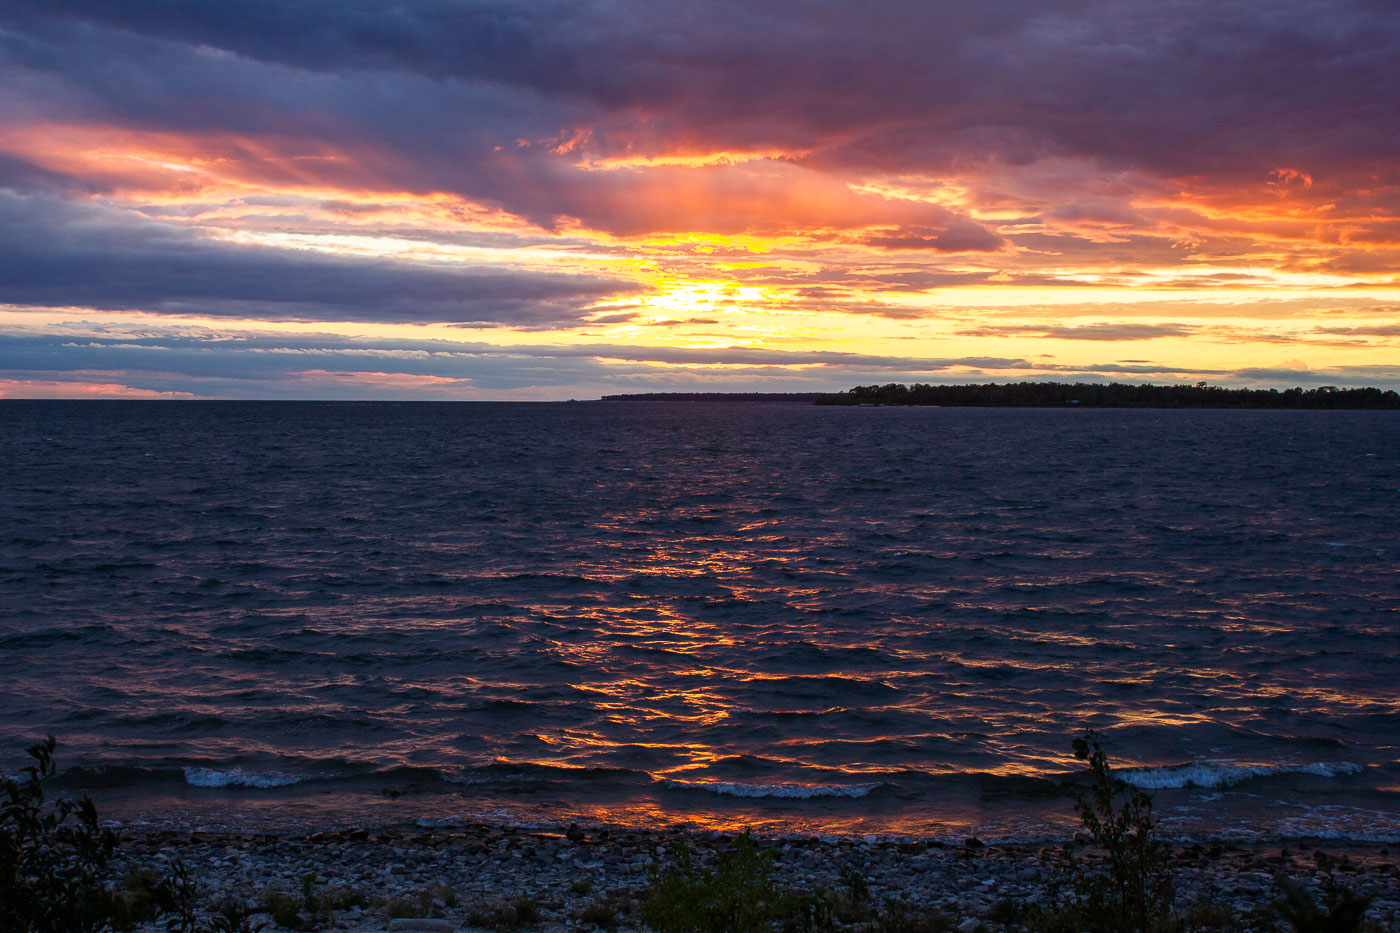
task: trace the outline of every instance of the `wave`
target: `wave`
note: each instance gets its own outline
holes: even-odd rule
[[[665,779],[661,783],[668,788],[705,791],[721,795],[745,798],[774,798],[807,799],[829,797],[862,798],[881,785],[877,783],[846,785],[818,785],[779,783],[766,784],[760,783],[690,781]]]
[[[172,782],[203,788],[277,788],[309,783],[379,792],[385,788],[432,788],[435,784],[511,788],[521,784],[555,787],[573,784],[603,784],[609,786],[644,785],[653,781],[646,773],[616,768],[565,766],[500,761],[472,768],[447,770],[429,766],[376,764],[335,758],[317,758],[288,761],[281,769],[271,763],[255,769],[229,763],[200,762],[166,767],[148,767],[117,764],[99,764],[66,768],[57,779],[64,787],[83,788],[139,787],[143,785]]]
[[[879,787],[923,788],[919,793],[935,793],[932,784],[971,779],[982,795],[1036,798],[1059,795],[1063,787],[1048,777],[994,775],[976,771],[933,774],[920,771],[886,772],[881,780],[847,784],[821,783],[668,779],[625,768],[567,766],[499,761],[482,766],[454,769],[402,765],[382,767],[333,759],[299,762],[294,770],[249,770],[233,765],[187,765],[168,770],[108,765],[67,769],[60,779],[65,785],[93,787],[134,786],[147,783],[182,779],[186,785],[203,788],[281,788],[308,782],[371,787],[452,787],[508,790],[528,785],[543,790],[605,786],[614,790],[648,785],[750,799],[864,798]],[[1228,787],[1258,779],[1283,775],[1306,775],[1329,778],[1362,773],[1363,765],[1345,761],[1255,764],[1227,761],[1199,761],[1182,764],[1119,770],[1114,775],[1143,790]]]
[[[1229,762],[1194,762],[1187,764],[1155,767],[1122,771],[1117,775],[1127,782],[1142,789],[1170,789],[1190,787],[1205,788],[1228,787],[1258,778],[1282,774],[1303,774],[1330,777],[1360,773],[1363,769],[1361,765],[1349,762],[1334,762],[1259,764],[1252,765]]]
[[[59,786],[75,788],[109,788],[131,786],[146,783],[154,784],[177,783],[184,779],[179,768],[147,768],[117,764],[93,764],[85,766],[75,766],[64,770],[54,779]]]
[[[210,788],[220,788],[234,786],[242,786],[258,788],[270,788],[286,786],[302,782],[307,778],[278,772],[256,773],[246,772],[239,768],[223,769],[192,767],[184,767],[183,771],[186,783],[192,786]]]

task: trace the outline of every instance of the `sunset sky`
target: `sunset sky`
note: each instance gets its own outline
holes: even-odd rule
[[[643,391],[816,391],[869,383],[1073,380],[1400,387],[1400,4],[1359,0],[1244,2],[781,2],[349,0],[7,0],[0,8],[0,397],[557,399]]]

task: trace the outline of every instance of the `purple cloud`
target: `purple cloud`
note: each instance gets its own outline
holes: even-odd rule
[[[0,301],[14,305],[65,306],[276,320],[381,321],[515,324],[530,327],[571,325],[589,316],[589,305],[612,296],[645,291],[638,283],[608,278],[385,260],[348,259],[296,250],[227,244],[191,236],[187,229],[148,221],[130,213],[0,192]]]
[[[534,166],[536,146],[500,157],[515,168],[492,167],[491,146],[581,132],[581,151],[594,156],[716,149],[779,149],[820,170],[945,172],[971,163],[1017,165],[1057,155],[1223,184],[1264,181],[1283,166],[1315,177],[1319,192],[1364,171],[1394,184],[1400,122],[1377,89],[1400,86],[1400,9],[1372,3],[1301,0],[1239,6],[1205,2],[941,3],[884,2],[860,5],[628,2],[609,4],[472,2],[284,3],[267,0],[197,4],[19,0],[7,5],[7,59],[38,78],[42,107],[188,129],[204,124],[235,132],[310,137],[402,156],[405,165],[381,164],[380,170],[466,191],[475,172],[504,204],[542,182],[552,204],[560,186],[588,188],[598,180],[567,172],[563,181]]]

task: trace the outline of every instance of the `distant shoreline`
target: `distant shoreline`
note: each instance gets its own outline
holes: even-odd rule
[[[1059,408],[1240,409],[1307,410],[1400,410],[1400,393],[1372,387],[1360,388],[1317,387],[1313,389],[1291,388],[1287,390],[1234,388],[1204,385],[1178,385],[1024,382],[1020,383],[956,385],[896,384],[861,386],[835,393],[645,393],[602,396],[602,401],[719,402],[782,402],[828,406],[884,407],[897,406]]]

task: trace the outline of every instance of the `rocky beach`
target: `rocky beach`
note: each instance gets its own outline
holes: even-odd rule
[[[156,866],[178,858],[199,887],[198,901],[207,913],[234,899],[257,912],[252,921],[267,921],[269,930],[297,927],[367,931],[540,930],[643,929],[639,913],[658,874],[669,867],[679,846],[688,847],[698,868],[711,866],[741,843],[733,834],[567,827],[548,828],[476,825],[445,828],[399,827],[288,834],[190,831],[130,828],[124,831],[123,857],[130,866]],[[1104,856],[1086,843],[987,845],[974,839],[955,845],[916,839],[794,838],[755,839],[770,860],[773,878],[782,889],[813,894],[837,907],[832,922],[840,929],[890,929],[890,907],[906,929],[1023,931],[1027,910],[1052,902],[1068,856],[1091,864]],[[1364,929],[1400,930],[1400,871],[1395,846],[1204,842],[1172,847],[1171,862],[1176,884],[1176,913],[1188,930],[1276,930],[1272,906],[1283,897],[1275,876],[1284,875],[1322,898],[1329,885],[1372,898]]]

